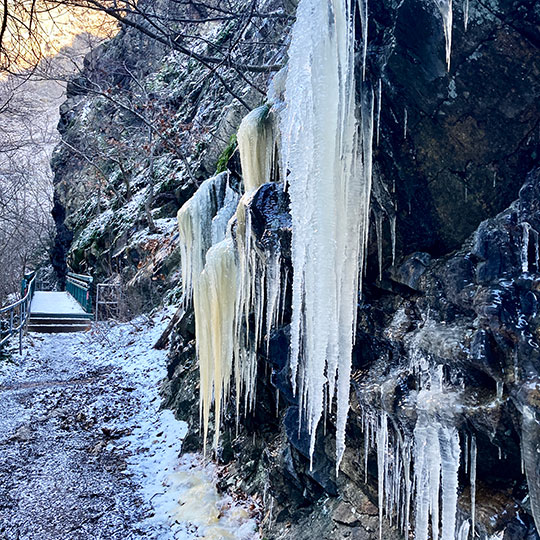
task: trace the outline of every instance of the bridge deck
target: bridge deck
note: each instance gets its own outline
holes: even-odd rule
[[[46,316],[65,317],[88,317],[88,315],[77,301],[73,297],[69,292],[48,292],[40,291],[35,292],[31,304],[30,311],[33,317],[42,315]]]

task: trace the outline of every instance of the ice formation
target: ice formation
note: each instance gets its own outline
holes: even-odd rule
[[[235,308],[237,271],[233,241],[230,237],[210,248],[207,254],[205,267],[199,278],[197,288],[194,293],[194,308],[196,324],[196,340],[200,374],[200,412],[204,435],[203,442],[205,449],[212,401],[214,405],[215,425],[214,445],[217,446],[220,429],[222,403],[228,395],[233,363],[234,338],[234,316]]]
[[[246,192],[252,191],[264,183],[271,180],[274,155],[274,142],[273,129],[269,105],[264,105],[255,109],[243,118],[238,130],[237,139],[241,162],[244,185]]]
[[[471,529],[474,537],[476,514],[476,469],[477,449],[476,440],[475,436],[472,436],[471,443],[470,454],[471,452],[470,461],[470,480],[471,502]]]
[[[415,540],[445,540],[466,539],[470,525],[461,525],[458,531],[457,522],[458,471],[460,464],[460,440],[455,420],[459,407],[458,395],[445,387],[442,364],[436,364],[423,349],[425,342],[425,333],[422,328],[408,345],[411,360],[410,371],[417,379],[418,391],[414,400],[410,405],[416,413],[416,423],[412,433],[405,433],[389,421],[389,415],[384,409],[385,384],[381,384],[381,412],[365,412],[363,417],[366,475],[369,449],[375,448],[377,456],[380,535],[382,539],[382,520],[385,513],[391,523],[394,518],[397,525],[406,538],[413,529]],[[437,335],[437,325],[428,321],[426,330],[433,339],[449,342],[449,335]]]
[[[188,304],[192,297],[205,263],[206,253],[213,243],[214,237],[218,236],[217,223],[213,226],[213,221],[222,206],[227,192],[232,191],[228,185],[228,173],[224,172],[203,182],[193,197],[186,202],[177,213],[180,240],[182,273],[183,279],[184,302]]]
[[[522,461],[528,483],[532,514],[534,519],[537,530],[540,531],[540,483],[538,480],[538,472],[540,469],[540,422],[536,416],[534,411],[528,406],[524,406],[522,412],[521,441]]]
[[[453,19],[452,6],[452,0],[434,0],[441,14],[443,22],[443,29],[445,38],[446,58],[447,69],[450,69],[451,52],[452,36],[452,23]],[[468,14],[468,8],[467,11]]]
[[[267,107],[262,107],[247,115],[240,127],[238,136],[245,184],[249,191],[240,199],[237,193],[229,186],[227,174],[223,173],[204,182],[196,193],[178,212],[185,303],[193,299],[195,317],[197,351],[200,373],[200,411],[203,428],[205,449],[212,406],[214,406],[215,425],[214,448],[218,443],[223,404],[228,395],[231,379],[234,374],[238,421],[242,397],[245,410],[249,411],[254,406],[257,368],[257,349],[262,339],[264,321],[267,335],[277,321],[282,302],[282,284],[281,261],[279,254],[265,251],[258,247],[252,230],[249,206],[259,184],[270,179],[273,162],[273,138]],[[235,219],[235,235],[231,229],[233,215]]]
[[[368,0],[358,0],[358,4],[360,16],[361,25],[362,33],[362,79],[365,80],[366,66],[368,43]]]
[[[521,260],[522,272],[529,272],[531,263],[534,265],[535,269],[539,269],[540,253],[540,236],[536,230],[532,228],[530,224],[526,222],[521,222],[522,230]],[[533,241],[532,251],[535,259],[532,261],[529,260],[529,254],[531,250],[530,241],[531,243],[531,236]]]
[[[382,79],[379,79],[378,83],[377,104],[377,119],[376,138],[376,142],[377,146],[379,145],[380,135],[380,123],[381,119],[382,101]]]
[[[348,415],[351,360],[358,293],[368,229],[371,182],[371,159],[373,128],[373,91],[364,85],[360,104],[361,118],[357,123],[355,107],[353,4],[348,0],[300,0],[289,52],[289,65],[285,93],[286,108],[281,125],[283,159],[289,174],[288,180],[293,228],[292,259],[294,272],[291,335],[291,376],[294,389],[297,384],[304,417],[311,435],[310,452],[314,450],[316,431],[325,406],[330,407],[335,393],[337,397],[337,431],[336,450],[338,467],[344,451],[346,419]]]

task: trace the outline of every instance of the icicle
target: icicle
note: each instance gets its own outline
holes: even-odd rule
[[[403,530],[406,539],[409,537],[410,523],[410,513],[412,489],[413,488],[411,476],[411,448],[408,442],[406,447],[403,451],[403,459],[405,479],[404,511]]]
[[[523,221],[522,225],[522,237],[521,256],[521,260],[522,272],[526,273],[529,272],[529,263],[528,258],[529,246],[529,242],[531,227],[529,223]]]
[[[467,31],[469,14],[469,0],[464,0],[463,5],[463,16],[464,26],[464,30]]]
[[[442,501],[442,525],[441,540],[454,540],[455,536],[457,506],[458,474],[460,459],[460,454],[459,435],[456,429],[443,427],[439,433],[441,445],[442,471],[442,491],[441,495]]]
[[[239,195],[227,185],[223,206],[218,211],[212,220],[211,227],[211,241],[212,245],[219,243],[225,238],[229,221],[236,211],[239,199]]]
[[[205,254],[212,244],[213,224],[214,217],[222,205],[227,192],[229,199],[233,197],[228,186],[228,173],[224,172],[203,182],[193,197],[182,206],[177,215],[180,240],[184,300],[186,304],[190,301],[205,263]],[[216,223],[216,235],[217,233],[217,221]]]
[[[207,253],[205,270],[201,274],[194,296],[194,305],[196,325],[196,339],[200,373],[200,411],[203,427],[203,442],[205,451],[211,405],[214,401],[215,425],[214,447],[217,447],[219,435],[223,401],[227,397],[232,369],[233,351],[233,332],[236,289],[236,276],[237,272],[233,241],[229,238],[212,247]]]
[[[330,402],[335,392],[337,399],[336,467],[338,467],[345,448],[345,428],[349,405],[351,359],[359,285],[368,232],[373,128],[373,94],[371,88],[362,88],[360,108],[360,137],[355,115],[354,46],[353,16],[350,1],[330,0],[330,10],[328,3],[301,0],[298,6],[296,22],[292,32],[285,95],[287,106],[282,119],[282,152],[289,178],[293,234],[292,243],[292,261],[294,270],[291,333],[291,379],[295,392],[297,383],[311,438],[309,453],[313,454],[316,432],[324,407],[325,385]],[[360,163],[356,158],[358,145],[361,153]],[[365,9],[361,9],[366,25],[367,17]]]
[[[458,540],[468,540],[470,528],[470,522],[466,519],[461,525],[458,532],[457,539]]]
[[[274,150],[274,138],[269,105],[264,105],[255,109],[243,118],[238,130],[237,137],[245,191],[248,192],[271,180]]]
[[[377,146],[379,145],[380,127],[381,114],[382,104],[382,79],[379,79],[378,86],[377,110],[377,121],[376,140]]]
[[[443,21],[443,27],[445,39],[446,51],[446,59],[447,69],[450,69],[451,50],[452,34],[452,20],[453,16],[452,11],[452,0],[434,0],[441,14]]]
[[[504,386],[502,381],[496,381],[496,393],[497,399],[501,400],[503,396],[503,394]]]
[[[396,223],[397,219],[396,214],[393,214],[390,218],[391,243],[392,247],[392,267],[395,263],[396,255]]]
[[[497,171],[494,171],[493,176],[493,178],[492,185],[494,189],[496,186],[497,175]]]
[[[473,537],[474,537],[475,527],[475,516],[476,512],[475,508],[476,494],[476,466],[477,450],[476,439],[474,435],[471,439],[470,458],[470,479],[471,501],[471,528]]]
[[[540,531],[540,479],[537,472],[540,471],[540,423],[535,416],[535,412],[528,406],[524,406],[522,412],[521,438],[522,462],[525,471],[530,497],[531,509],[537,530]]]
[[[469,450],[469,437],[468,433],[465,437],[464,446],[464,465],[465,475],[469,470],[469,457],[470,453]]]
[[[383,239],[382,237],[383,233],[382,230],[383,222],[383,218],[382,211],[376,215],[375,224],[376,233],[377,241],[377,249],[379,269],[379,280],[382,281],[383,257],[383,252],[382,243]]]
[[[368,0],[358,0],[358,4],[360,16],[362,32],[362,80],[365,80],[366,64],[367,53],[368,35],[368,27],[369,23],[368,12]]]
[[[382,411],[380,419],[380,423],[377,430],[377,453],[378,475],[378,500],[379,522],[379,540],[382,540],[382,528],[383,512],[385,496],[385,490],[388,486],[385,483],[385,479],[388,467],[387,459],[388,455],[388,425],[386,412]]]
[[[364,476],[365,476],[364,480],[367,485],[368,473],[368,464],[369,452],[370,430],[370,425],[366,417],[365,421],[364,432]]]
[[[403,138],[406,139],[407,135],[407,130],[408,116],[408,112],[406,107],[404,110],[404,114],[403,133]]]
[[[266,277],[266,326],[267,352],[269,347],[271,330],[278,322],[279,310],[282,290],[281,289],[281,259],[279,254],[272,254],[272,256],[268,262],[268,269]]]

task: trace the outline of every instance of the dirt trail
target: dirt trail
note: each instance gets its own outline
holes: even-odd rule
[[[149,538],[137,525],[151,509],[143,501],[126,468],[129,453],[120,439],[136,426],[136,414],[141,408],[141,395],[134,391],[136,384],[132,375],[117,366],[94,365],[91,355],[81,353],[88,345],[88,337],[82,333],[50,336],[30,335],[31,346],[20,365],[8,367],[0,377],[0,540],[126,539]]]

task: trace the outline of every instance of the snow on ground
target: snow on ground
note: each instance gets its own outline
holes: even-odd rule
[[[35,315],[42,313],[47,314],[85,314],[85,312],[80,305],[70,293],[66,292],[46,292],[38,291],[34,293],[31,304],[31,312]]]
[[[204,462],[200,455],[179,455],[187,426],[176,419],[170,410],[160,410],[159,386],[166,373],[166,353],[152,348],[171,316],[171,311],[162,311],[151,317],[142,317],[124,324],[98,323],[90,332],[74,334],[30,334],[26,340],[28,346],[19,364],[0,364],[0,483],[0,497],[10,502],[0,508],[0,538],[26,540],[123,539],[189,540],[198,538],[213,539],[257,539],[256,522],[249,512],[249,504],[218,493],[215,486],[217,471],[214,465]]]

